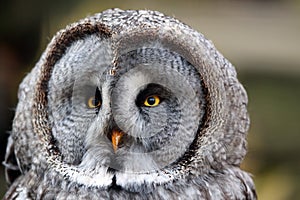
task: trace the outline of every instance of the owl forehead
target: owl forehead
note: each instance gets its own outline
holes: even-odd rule
[[[105,75],[112,64],[113,56],[110,41],[109,39],[104,39],[100,37],[95,34],[90,35],[84,39],[74,41],[71,45],[66,51],[59,61],[54,65],[53,70],[51,77],[50,83],[55,83],[59,85],[65,85],[67,81],[72,81],[76,84],[93,83],[91,84],[99,85],[102,79],[104,79],[103,75]]]
[[[113,46],[111,40],[107,38],[103,38],[96,34],[92,34],[83,39],[76,40],[67,48],[65,53],[54,66],[49,83],[50,91],[52,87],[57,90],[61,86],[69,88],[73,85],[73,90],[85,84],[100,86],[106,81],[119,82],[126,82],[126,86],[124,89],[128,91],[133,91],[141,88],[150,83],[158,83],[174,90],[179,79],[182,83],[187,82],[186,71],[194,78],[193,87],[200,88],[199,78],[198,74],[194,68],[182,58],[179,54],[172,52],[156,42],[142,46],[137,50],[132,50],[128,52],[124,52],[116,61],[118,70],[111,74],[114,67],[114,57]]]

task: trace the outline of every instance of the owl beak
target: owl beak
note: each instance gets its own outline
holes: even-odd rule
[[[117,130],[113,130],[111,138],[113,149],[115,153],[118,148],[118,146],[120,142],[123,135],[123,132]]]

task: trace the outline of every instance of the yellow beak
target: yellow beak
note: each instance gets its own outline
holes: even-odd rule
[[[120,142],[123,135],[123,133],[121,131],[113,130],[112,136],[111,141],[112,139],[112,144],[114,151],[115,153],[118,148],[118,146]]]

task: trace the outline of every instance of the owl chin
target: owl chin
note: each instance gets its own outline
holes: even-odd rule
[[[76,183],[79,185],[83,185],[87,187],[103,188],[103,189],[112,187],[115,188],[123,188],[130,191],[135,191],[139,188],[144,188],[144,190],[151,190],[154,185],[159,185],[170,182],[174,181],[174,170],[164,169],[155,170],[153,169],[148,171],[144,170],[143,171],[123,170],[119,170],[115,168],[115,165],[111,165],[114,167],[109,167],[104,165],[100,165],[96,166],[92,171],[89,165],[89,170],[87,170],[86,165],[74,166],[62,163],[58,165],[61,167],[58,170],[54,165],[53,168],[59,175],[63,179],[69,182]]]
[[[109,145],[110,149],[104,156],[103,153],[104,146],[94,146],[89,149],[84,156],[82,162],[77,166],[63,163],[59,164],[59,168],[53,167],[59,175],[69,182],[76,183],[79,185],[85,185],[86,187],[124,189],[133,192],[137,192],[142,190],[150,192],[154,189],[155,185],[159,185],[167,183],[173,182],[175,178],[174,175],[178,174],[175,169],[170,169],[166,166],[159,166],[153,158],[156,154],[152,152],[144,153],[141,149],[143,148],[131,146],[131,153],[126,144],[131,138],[125,133],[121,132],[119,128],[115,128],[106,136],[106,150]]]
[[[87,149],[79,165],[70,164],[63,162],[54,161],[50,161],[53,168],[61,177],[69,182],[75,183],[89,187],[104,188],[122,188],[134,192],[140,190],[137,188],[142,188],[146,191],[153,189],[153,185],[158,185],[173,181],[175,172],[169,169],[165,163],[162,164],[157,161],[156,156],[161,152],[152,151],[151,153],[144,148],[141,138],[136,138],[129,134],[125,133],[117,126],[113,125],[106,133],[89,144]]]

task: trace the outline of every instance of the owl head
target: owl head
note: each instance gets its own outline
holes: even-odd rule
[[[134,191],[141,187],[151,187],[190,177],[206,177],[213,171],[222,170],[230,166],[239,166],[246,153],[246,134],[249,124],[247,112],[247,94],[237,79],[235,69],[215,48],[204,36],[178,20],[154,11],[127,11],[111,9],[82,20],[57,33],[48,46],[37,65],[21,84],[19,92],[19,101],[13,128],[12,139],[18,164],[23,172],[33,168],[44,172],[48,171],[76,185],[83,185],[87,187],[105,188],[115,185],[130,191]]]

